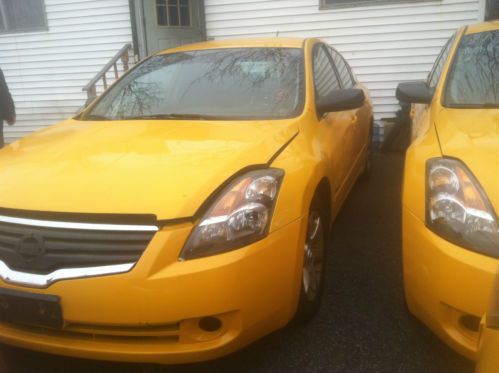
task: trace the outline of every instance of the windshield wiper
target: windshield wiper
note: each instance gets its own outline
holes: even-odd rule
[[[169,113],[167,114],[158,114],[144,115],[132,116],[120,118],[122,120],[130,120],[143,119],[148,120],[148,119],[152,120],[157,119],[183,119],[190,120],[188,119],[197,120],[212,120],[223,119],[225,117],[200,114],[185,114]]]
[[[94,120],[109,121],[113,119],[102,115],[95,114],[91,114],[83,117],[84,120]]]

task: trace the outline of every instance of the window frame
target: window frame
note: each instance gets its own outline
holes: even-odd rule
[[[361,7],[383,5],[409,3],[437,2],[441,2],[441,0],[364,0],[360,1],[346,0],[337,0],[338,2],[334,4],[328,3],[327,0],[319,0],[319,10],[326,10],[339,8],[354,7]]]
[[[3,35],[8,34],[40,32],[49,30],[47,15],[46,8],[46,4],[45,0],[40,0],[42,5],[43,26],[37,26],[26,28],[20,28],[10,29],[6,27],[5,20],[7,16],[4,11],[5,7],[3,3],[4,0],[0,0],[0,17],[2,17],[4,21],[3,22],[6,29],[0,29],[0,36]]]
[[[434,91],[437,87],[442,77],[443,68],[448,59],[451,57],[452,48],[456,40],[457,33],[454,33],[447,41],[442,48],[430,71],[426,80],[427,86]],[[443,62],[442,68],[439,75],[437,81],[433,87],[430,83],[436,71],[436,69],[443,57],[446,52],[447,52],[446,58]]]
[[[180,25],[180,10],[181,6],[180,4],[180,0],[176,0],[177,2],[179,21],[179,25],[170,25],[169,16],[168,18],[169,13],[168,6],[169,8],[168,1],[170,0],[165,0],[166,5],[164,6],[166,9],[166,19],[168,23],[167,25],[163,25],[159,24],[158,15],[158,9],[157,0],[154,0],[154,11],[155,15],[156,27],[164,28],[179,29],[191,29],[195,26],[193,26],[192,8],[192,4],[191,0],[188,0],[189,20],[189,25]]]

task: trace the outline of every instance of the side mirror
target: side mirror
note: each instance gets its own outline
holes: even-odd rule
[[[363,90],[359,89],[344,89],[342,90],[336,90],[332,92],[326,97],[322,98],[318,100],[316,106],[318,115],[321,116],[325,113],[332,112],[337,112],[341,111],[352,110],[360,107],[364,104],[365,98]]]
[[[428,86],[426,82],[420,81],[413,82],[408,82],[400,83],[397,88],[396,92],[396,96],[399,101],[409,103],[420,103],[427,104],[431,103],[433,96],[433,92]]]

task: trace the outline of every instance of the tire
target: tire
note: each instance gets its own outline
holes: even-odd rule
[[[322,300],[324,288],[327,243],[329,224],[327,220],[327,215],[324,210],[324,205],[319,198],[314,198],[309,211],[308,218],[306,238],[304,245],[304,257],[302,271],[300,296],[297,311],[295,315],[294,321],[298,323],[304,323],[308,321],[315,315],[319,308]]]
[[[363,182],[367,182],[370,178],[372,173],[372,154],[373,126],[373,121],[371,121],[370,127],[370,131],[368,139],[368,144],[366,158],[364,165],[363,170],[359,177],[359,181]]]

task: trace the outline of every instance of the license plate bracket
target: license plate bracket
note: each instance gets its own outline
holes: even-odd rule
[[[29,325],[56,328],[61,328],[63,325],[63,318],[62,309],[60,303],[60,297],[54,295],[38,294],[0,288],[0,320],[11,323]]]

